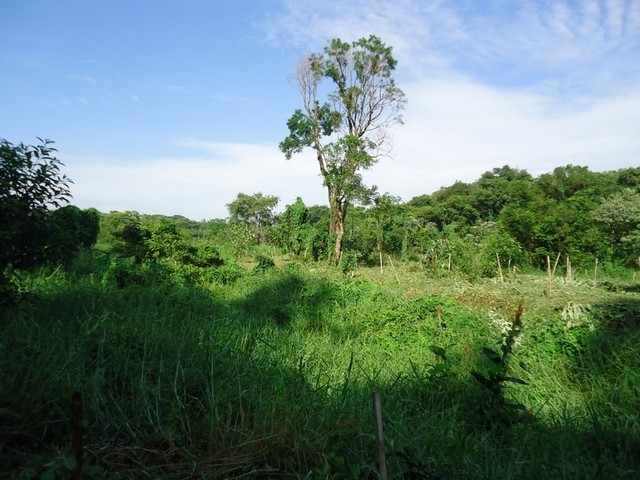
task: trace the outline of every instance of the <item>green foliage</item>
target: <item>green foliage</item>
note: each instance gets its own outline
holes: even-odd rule
[[[482,351],[484,363],[482,371],[472,370],[470,375],[487,391],[488,395],[483,401],[476,405],[476,412],[480,414],[485,425],[491,429],[497,426],[512,425],[524,419],[522,413],[527,409],[521,402],[512,402],[506,399],[504,391],[505,385],[509,382],[518,384],[527,385],[526,381],[508,375],[509,364],[517,339],[521,335],[523,306],[521,304],[515,314],[513,321],[504,334],[500,352],[484,347]]]
[[[310,238],[313,233],[313,228],[308,219],[308,209],[301,198],[297,197],[296,202],[291,205],[287,205],[284,211],[278,218],[276,227],[274,231],[275,240],[278,245],[282,247],[284,251],[304,258],[309,256]]]
[[[193,259],[193,263],[197,266],[202,267],[218,267],[224,265],[224,261],[217,247],[209,244],[205,244],[198,248],[195,259]]]
[[[171,279],[176,285],[185,286],[204,279],[214,280],[218,278],[225,283],[235,275],[228,272],[217,273],[215,270],[223,267],[225,263],[217,247],[206,242],[196,247],[186,239],[184,231],[179,230],[176,219],[144,217],[134,212],[115,213],[108,214],[104,222],[107,229],[113,253],[119,256],[113,259],[111,266],[103,278],[103,284],[121,287],[132,284],[144,285],[155,284],[157,275],[163,275]]]
[[[340,261],[340,268],[343,274],[353,274],[358,264],[358,257],[356,252],[349,252],[351,251],[345,253],[342,257]]]
[[[143,229],[142,222],[142,217],[136,211],[127,211],[125,212],[113,212],[106,217],[104,221],[104,228],[108,233],[107,241],[111,244],[113,252],[126,257],[134,258],[137,262],[141,262],[146,255],[146,249],[144,243],[148,233]]]
[[[628,263],[636,261],[640,252],[640,194],[636,189],[626,188],[611,195],[602,201],[598,207],[593,211],[593,216],[609,237],[614,251]]]
[[[232,225],[240,223],[244,225],[252,231],[255,238],[254,240],[256,244],[264,243],[267,239],[267,233],[266,229],[274,223],[275,217],[273,210],[279,201],[278,197],[272,196],[266,196],[259,192],[252,195],[248,195],[243,193],[239,193],[234,201],[230,202],[227,206],[229,211],[229,221]]]
[[[49,208],[58,207],[68,202],[71,197],[69,186],[71,180],[61,173],[62,162],[54,156],[56,151],[48,140],[40,140],[42,144],[33,146],[22,144],[14,145],[6,140],[0,140],[0,226],[0,284],[5,284],[7,268],[30,268],[43,264],[47,257],[46,249],[51,243],[49,217]]]
[[[256,264],[254,268],[254,272],[263,273],[276,267],[274,261],[271,257],[264,255],[256,255]]]
[[[205,273],[205,279],[217,283],[224,285],[232,285],[247,275],[247,271],[235,263],[231,262],[217,267],[208,269]]]
[[[163,282],[163,279],[169,277],[169,271],[156,263],[150,262],[139,263],[135,262],[133,258],[123,258],[115,256],[111,258],[108,266],[104,272],[101,279],[101,286],[108,288],[119,288],[121,289],[133,286],[145,286],[149,287]]]
[[[94,209],[83,210],[71,205],[59,208],[50,213],[49,218],[51,240],[47,250],[48,257],[54,262],[59,261],[68,264],[80,249],[87,249],[91,247],[96,243],[99,230],[99,213]]]

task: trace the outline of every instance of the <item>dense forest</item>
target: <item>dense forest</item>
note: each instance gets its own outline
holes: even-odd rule
[[[637,478],[640,474],[640,355],[640,277],[640,167],[601,173],[570,165],[536,177],[508,165],[485,173],[475,183],[457,183],[407,201],[371,190],[348,209],[343,239],[344,255],[336,261],[328,206],[306,206],[302,198],[278,209],[278,197],[261,193],[240,193],[228,202],[228,218],[198,221],[183,217],[79,209],[71,204],[71,185],[49,141],[33,147],[2,141],[0,195],[0,478],[167,478],[442,479]]]
[[[389,258],[414,262],[427,270],[454,269],[470,277],[489,277],[497,275],[497,258],[507,267],[521,271],[546,270],[550,260],[554,265],[561,258],[560,268],[567,269],[567,258],[573,270],[593,271],[595,262],[608,269],[640,268],[640,167],[607,172],[592,172],[586,167],[567,165],[535,178],[523,170],[504,166],[485,173],[474,183],[457,182],[430,194],[420,195],[406,202],[392,195],[374,193],[349,211],[346,224],[344,269],[387,262]],[[235,256],[245,256],[251,252],[280,252],[304,261],[332,260],[328,206],[306,206],[302,198],[276,213],[278,198],[258,193],[252,195],[241,193],[228,206],[229,218],[197,222],[180,216],[169,217],[142,215],[135,212],[113,212],[101,215],[100,244],[111,245],[126,256],[136,256],[145,243],[168,242],[171,235],[188,243],[201,243],[221,249]],[[156,248],[152,256],[163,256]]]

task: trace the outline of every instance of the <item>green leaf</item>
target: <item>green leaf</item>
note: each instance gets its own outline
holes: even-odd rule
[[[525,381],[521,379],[513,377],[504,377],[500,380],[524,385],[528,385],[529,384]]]
[[[471,371],[472,376],[483,386],[492,391],[496,389],[497,384],[489,379],[485,377],[481,374],[475,371]]]
[[[448,369],[446,365],[441,363],[439,364],[434,366],[429,370],[429,374],[432,378],[433,377],[447,370]]]
[[[495,351],[488,348],[484,347],[482,351],[486,358],[498,365],[502,364],[502,357],[496,352]]]
[[[435,355],[444,361],[448,360],[447,359],[446,355],[446,351],[441,347],[433,345],[430,345],[429,348]]]
[[[40,475],[40,480],[55,480],[55,474],[53,469],[48,469],[50,470],[47,470]]]
[[[67,470],[72,471],[76,469],[78,465],[77,460],[74,456],[70,455],[68,455],[64,457],[64,465]]]

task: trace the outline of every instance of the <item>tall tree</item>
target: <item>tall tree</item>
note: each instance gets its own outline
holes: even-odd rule
[[[396,85],[392,75],[397,63],[392,54],[392,48],[386,45],[374,35],[349,43],[336,39],[331,40],[321,53],[311,54],[301,60],[298,66],[296,80],[302,99],[303,109],[297,109],[287,123],[290,133],[279,145],[287,160],[307,147],[314,149],[322,177],[328,193],[328,199],[331,213],[330,234],[335,236],[335,258],[339,261],[342,255],[342,243],[348,206],[364,189],[360,172],[370,168],[389,151],[387,143],[389,126],[402,123],[401,111],[406,102],[405,94]],[[332,82],[332,88],[321,90],[321,83],[327,80]],[[321,103],[320,94],[329,91]]]

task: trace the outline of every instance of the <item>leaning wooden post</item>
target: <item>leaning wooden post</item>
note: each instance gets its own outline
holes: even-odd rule
[[[552,276],[555,276],[555,272],[559,262],[561,254],[561,252],[559,252],[556,259],[553,269],[552,274]]]
[[[401,287],[401,284],[397,271],[393,262],[392,258],[388,254],[388,259],[390,264],[393,269],[396,280],[399,286],[400,285]]]
[[[71,473],[71,478],[75,479],[79,479],[83,477],[82,469],[83,455],[83,405],[81,393],[77,391],[74,391],[71,398],[71,449],[74,455],[76,464]]]
[[[498,267],[499,277],[502,284],[504,281],[503,273],[502,271],[500,258],[498,252],[496,252],[497,265]]]
[[[373,392],[372,396],[375,422],[376,424],[376,438],[378,462],[380,478],[382,480],[387,480],[387,475],[385,451],[382,418],[382,410],[380,396],[379,392]]]
[[[598,266],[599,262],[598,258],[595,259],[594,276],[594,287],[598,286],[597,285],[597,280]]]

